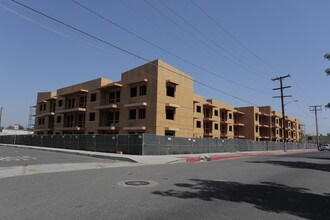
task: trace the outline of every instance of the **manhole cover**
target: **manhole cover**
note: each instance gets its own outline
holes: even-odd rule
[[[158,183],[154,181],[148,180],[124,180],[126,181],[121,181],[117,183],[118,186],[126,188],[127,187],[139,188],[146,187],[152,187],[158,185]]]
[[[146,181],[141,181],[137,180],[135,181],[126,181],[125,184],[131,186],[145,186],[150,184],[150,182]]]

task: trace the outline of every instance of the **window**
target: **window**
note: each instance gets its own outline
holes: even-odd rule
[[[56,104],[57,103],[53,102],[51,104],[51,112],[55,112]]]
[[[166,86],[166,95],[171,97],[175,97],[175,93],[176,85],[171,83],[167,83]]]
[[[72,115],[67,115],[66,118],[65,123],[65,127],[73,127],[74,123],[74,116]]]
[[[116,92],[109,92],[109,96],[108,103],[115,103],[116,99]]]
[[[58,103],[58,107],[62,107],[63,105],[63,100],[59,100]]]
[[[277,134],[279,134],[279,130],[277,128],[276,133]]]
[[[175,110],[174,108],[166,108],[166,119],[170,120],[174,120]]]
[[[44,126],[45,122],[45,118],[42,118],[42,123]]]
[[[43,105],[43,110],[46,110],[46,104]]]
[[[202,113],[201,112],[201,106],[197,105],[199,106],[196,106],[196,112]]]
[[[221,125],[220,129],[221,127],[221,132],[225,132],[226,129],[224,128],[226,128],[225,125]]]
[[[85,123],[85,113],[81,113],[76,115],[78,116],[76,117],[77,121],[75,125],[73,126],[84,127]]]
[[[255,114],[255,121],[258,121],[258,114]]]
[[[232,129],[232,126],[229,126],[229,130],[231,133]]]
[[[232,119],[232,113],[229,113],[228,117],[230,118],[228,119]]]
[[[219,126],[216,122],[214,125],[214,129],[217,130],[219,129]]]
[[[129,119],[136,119],[136,109],[132,109],[130,110],[129,111]]]
[[[175,131],[167,131],[169,130],[165,131],[165,136],[175,136]]]
[[[214,116],[218,116],[219,115],[219,111],[217,110],[214,111]]]
[[[201,121],[196,121],[196,128],[201,128]]]
[[[67,109],[71,109],[75,107],[75,98],[68,98],[68,99],[66,103],[67,106],[66,107]]]
[[[120,91],[115,91],[113,92],[109,92],[108,97],[108,103],[111,103],[120,102]]]
[[[139,95],[142,96],[146,95],[147,93],[147,86],[145,85],[141,86],[139,88]]]
[[[116,112],[110,111],[112,112],[108,112],[108,116],[109,124],[107,125],[115,124],[113,123],[118,123],[119,121],[119,111],[114,111]]]
[[[132,87],[131,90],[131,97],[136,97],[137,95],[137,87]]]
[[[221,116],[222,120],[225,120],[225,113],[223,112],[221,112]]]
[[[95,121],[95,112],[91,112],[89,115],[89,121]]]
[[[80,97],[79,98],[79,107],[84,107],[82,108],[86,107],[87,96],[82,96]]]
[[[61,116],[57,116],[56,123],[61,123]]]
[[[90,102],[91,101],[92,102],[96,101],[97,94],[96,93],[92,93],[91,96]]]
[[[138,118],[141,119],[145,119],[146,115],[146,109],[139,109],[138,112]]]
[[[44,105],[40,104],[39,109],[39,111],[42,111],[43,110],[43,106]]]
[[[259,131],[259,130],[258,126],[254,127],[257,128],[255,130],[257,134]]]

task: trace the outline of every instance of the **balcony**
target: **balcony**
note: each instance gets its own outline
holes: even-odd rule
[[[117,82],[112,82],[114,83],[110,83],[102,86],[97,89],[102,90],[103,90],[115,88],[122,88],[122,84]]]
[[[207,117],[204,116],[203,120],[206,121],[212,122],[216,122],[217,120],[211,116]]]
[[[240,139],[244,139],[245,137],[245,136],[238,133],[236,133],[235,132],[234,137]]]
[[[70,108],[57,111],[58,114],[62,114],[70,112],[86,112],[86,108],[78,107],[74,107],[76,108]]]
[[[118,109],[119,108],[117,104],[115,104],[111,103],[113,104],[109,104],[98,106],[94,109],[99,110],[114,109]]]
[[[64,127],[60,130],[65,131],[81,131],[85,129],[82,127],[76,126],[74,127]]]
[[[145,131],[146,130],[146,126],[139,126],[137,127],[124,127],[123,130],[128,131]]]
[[[61,90],[58,94],[58,96],[66,97],[67,96],[71,96],[76,94],[80,95],[78,94],[87,94],[88,92],[88,90],[84,89],[80,89],[72,90],[64,91],[64,88],[62,92]]]
[[[128,108],[133,107],[147,106],[147,102],[139,102],[137,103],[133,103],[127,104],[126,103],[124,107]]]
[[[228,134],[226,133],[222,133],[221,131],[220,138],[228,138]]]
[[[54,116],[55,114],[55,112],[46,112],[44,113],[43,113],[36,115],[37,119],[39,117],[51,116]]]
[[[118,131],[119,129],[118,125],[110,125],[108,126],[100,126],[99,125],[98,130],[107,130],[114,131]]]
[[[234,126],[239,127],[243,127],[246,125],[244,123],[238,122],[234,122]]]

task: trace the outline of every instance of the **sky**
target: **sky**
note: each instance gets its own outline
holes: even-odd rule
[[[315,120],[314,113],[310,112],[309,106],[322,105],[322,111],[318,114],[319,132],[325,135],[330,132],[330,111],[323,107],[330,101],[329,92],[330,79],[324,71],[330,64],[323,56],[330,51],[330,41],[329,16],[330,1],[326,0],[311,1],[307,0],[175,0],[59,0],[55,1],[47,0],[18,1],[29,7],[75,28],[75,30],[39,14],[10,0],[0,0],[0,107],[3,107],[2,126],[17,124],[27,126],[29,118],[29,107],[35,105],[37,92],[55,91],[59,88],[102,77],[119,82],[121,73],[156,59],[161,59],[192,76],[196,82],[194,87],[195,93],[231,104],[236,107],[256,105],[261,106],[270,105],[276,111],[281,112],[280,99],[271,97],[279,95],[279,91],[272,89],[279,87],[279,82],[270,79],[290,74],[291,78],[284,78],[283,85],[292,87],[284,90],[285,95],[293,96],[285,99],[286,114],[302,120],[306,133],[315,135]]]

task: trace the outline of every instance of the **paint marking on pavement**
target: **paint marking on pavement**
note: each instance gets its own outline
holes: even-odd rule
[[[22,161],[33,160],[37,160],[37,158],[28,156],[19,156],[15,157],[0,157],[0,161],[8,162],[13,161]]]

